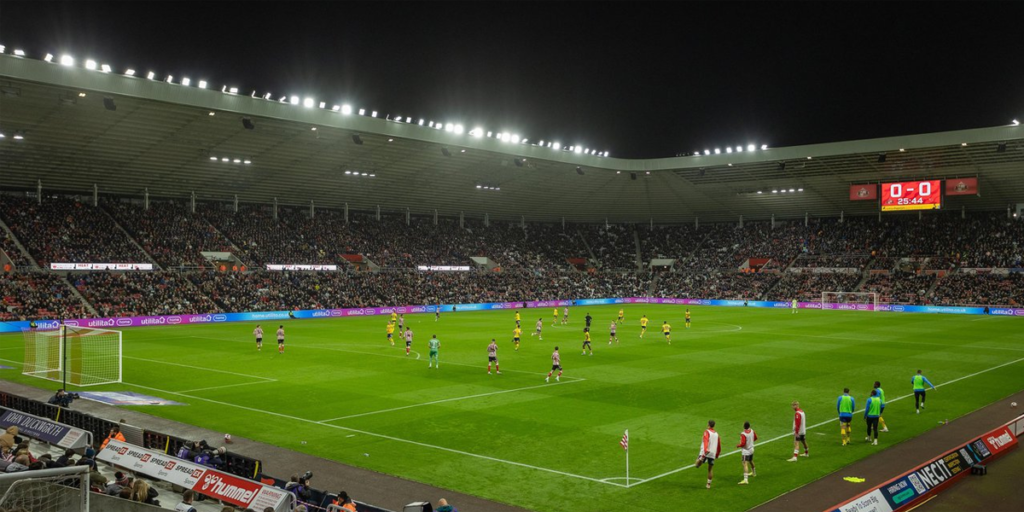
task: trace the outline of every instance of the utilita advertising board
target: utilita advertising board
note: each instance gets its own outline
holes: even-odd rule
[[[263,322],[294,319],[334,318],[356,316],[389,315],[393,312],[400,314],[444,313],[473,311],[629,304],[671,304],[689,306],[712,306],[766,308],[790,308],[792,303],[781,301],[760,301],[641,297],[637,298],[615,298],[461,304],[331,309],[179,315],[99,318],[66,320],[66,324],[73,327],[114,328],[201,324],[235,322]],[[872,304],[800,302],[797,308],[857,311],[870,311],[908,313],[958,314],[979,315],[986,314],[984,307],[927,306],[880,304],[876,307]],[[28,321],[0,322],[0,333],[19,332],[31,328]],[[1024,309],[1014,308],[992,307],[988,314],[995,316],[1011,316],[1024,317]],[[56,320],[36,321],[38,330],[54,330],[60,326]]]

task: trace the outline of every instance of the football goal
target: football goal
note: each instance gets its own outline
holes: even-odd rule
[[[822,309],[826,309],[830,303],[845,305],[849,305],[849,309],[869,309],[873,311],[878,311],[878,292],[843,292],[827,291],[822,293],[821,303]],[[859,305],[869,306],[871,307],[858,308]]]
[[[23,374],[79,387],[122,382],[122,332],[114,330],[67,326],[62,324],[57,330],[24,330],[25,348]]]

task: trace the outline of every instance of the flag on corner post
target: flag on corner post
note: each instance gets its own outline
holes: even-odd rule
[[[620,444],[623,448],[623,449],[628,451],[628,429],[627,429],[624,434],[621,441],[620,440]]]

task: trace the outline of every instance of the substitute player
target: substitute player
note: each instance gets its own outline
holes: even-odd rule
[[[925,407],[926,390],[925,385],[931,386],[932,390],[936,391],[935,387],[926,377],[922,375],[922,370],[917,370],[917,374],[912,377],[912,383],[914,392],[916,413],[920,415],[920,410]]]
[[[518,351],[520,343],[521,335],[522,330],[519,327],[517,321],[517,327],[513,331],[513,341],[516,351]]]
[[[548,382],[553,372],[557,370],[559,372],[556,376],[556,382],[560,381],[560,377],[562,374],[562,368],[560,364],[560,356],[558,351],[558,347],[556,346],[553,353],[551,357],[552,361],[552,369],[545,378],[545,382]]]
[[[285,344],[284,335],[284,330],[283,325],[280,325],[278,330],[276,334],[277,338],[279,353],[281,355],[284,351]]]
[[[709,420],[703,436],[699,454],[696,465],[697,467],[706,463],[708,467],[708,472],[706,488],[710,490],[712,482],[714,461],[718,458],[721,451],[721,441],[718,433],[714,430],[715,420]]]
[[[639,337],[642,339],[647,329],[647,327],[649,320],[644,314],[640,320],[641,328],[641,333]]]
[[[258,351],[261,351],[262,345],[263,333],[262,327],[258,324],[253,332],[256,340],[256,344]]]
[[[395,328],[395,324],[393,322],[389,321],[386,327],[386,336],[388,341],[390,342],[391,346],[395,345],[393,337],[394,332]]]
[[[662,328],[664,336],[669,345],[670,344],[671,344],[670,334],[671,326],[666,322],[668,321],[664,321],[663,324]]]
[[[491,342],[487,347],[488,355],[488,363],[487,372],[489,376],[491,373],[490,366],[493,361],[495,366],[495,370],[497,374],[501,374],[499,364],[496,353],[498,348],[494,338]]]
[[[743,473],[743,480],[738,483],[744,485],[748,484],[748,476],[756,476],[756,469],[753,458],[754,454],[754,445],[758,438],[755,431],[751,429],[749,421],[744,423],[744,429],[741,433],[740,443],[736,447],[741,449],[741,453]]]
[[[410,352],[414,334],[411,328],[406,329],[404,334],[406,347],[406,356],[410,355]]]
[[[855,409],[855,399],[849,395],[849,388],[844,388],[843,394],[838,397],[837,402],[837,410],[839,417],[841,432],[842,446],[846,446],[849,444],[852,431],[851,423],[852,421],[852,415]]]
[[[583,350],[581,355],[586,355],[589,349],[589,355],[592,356],[593,352],[591,344],[591,337],[589,328],[584,328],[584,339],[582,348]]]
[[[537,336],[538,340],[542,340],[542,329],[543,323],[542,318],[539,318],[535,325],[535,333],[532,333],[531,336]]]
[[[799,449],[802,442],[804,450],[803,457],[809,457],[809,450],[806,441],[806,414],[800,409],[798,400],[791,403],[794,413],[794,420],[793,424],[794,438],[794,450],[792,458],[786,460],[789,462],[796,462],[800,454]]]
[[[613,341],[618,344],[619,340],[616,333],[617,327],[617,322],[613,321],[610,325],[610,334],[609,345],[611,345]]]
[[[689,329],[691,325],[691,314],[689,309],[687,308],[685,311],[685,329]]]
[[[865,409],[864,416],[867,426],[867,434],[866,441],[871,441],[873,445],[877,445],[879,417],[881,416],[881,407],[882,401],[878,395],[878,389],[873,389],[870,396],[867,401]],[[872,430],[874,437],[872,442]]]
[[[882,432],[888,432],[883,416],[886,403],[884,390],[880,386],[880,382],[875,380],[874,384],[874,388],[878,393],[878,395],[881,401],[879,420],[879,424],[881,428],[879,431]]]
[[[428,341],[429,351],[429,359],[428,368],[435,366],[439,369],[439,358],[438,351],[439,353],[440,341],[437,339],[436,334]]]
[[[618,312],[618,317],[617,321],[618,323],[622,323],[624,320],[624,309],[620,308],[620,310]]]

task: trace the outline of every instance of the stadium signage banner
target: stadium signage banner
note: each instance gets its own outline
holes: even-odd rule
[[[51,270],[90,270],[121,270],[125,271],[132,270],[153,271],[153,265],[149,263],[50,263]]]
[[[237,506],[257,510],[264,510],[267,506],[279,510],[291,510],[293,495],[285,490],[248,480],[172,456],[115,440],[110,440],[105,448],[97,454],[97,459],[141,473],[153,478],[171,483]]]
[[[65,448],[75,449],[84,447],[92,444],[92,435],[87,431],[62,424],[40,417],[12,410],[9,410],[0,415],[0,429],[6,429],[12,426],[17,426],[21,434],[36,439]]]
[[[946,180],[945,185],[945,191],[947,196],[966,195],[979,195],[978,178],[974,177],[975,178],[963,178]]]
[[[268,271],[337,271],[337,265],[329,264],[319,264],[315,265],[307,264],[267,264],[266,267]]]
[[[99,328],[180,325],[301,319],[337,317],[389,315],[393,312],[400,313],[424,313],[489,310],[543,308],[560,308],[578,306],[628,304],[670,304],[686,306],[712,306],[778,308],[792,307],[790,302],[779,301],[733,300],[640,297],[636,298],[619,298],[537,301],[445,305],[434,305],[362,308],[345,308],[287,311],[276,311],[190,315],[152,316],[65,320],[67,325]],[[985,313],[985,307],[925,306],[879,304],[876,309],[874,304],[799,302],[798,309],[817,309],[913,313],[958,314],[980,315]],[[31,328],[28,321],[0,322],[0,333],[19,332]],[[990,308],[989,314],[995,315],[1024,317],[1024,308]],[[36,323],[39,330],[49,330],[58,328],[57,322],[48,320]]]
[[[841,504],[827,512],[848,512],[877,511],[898,512],[909,509],[919,503],[923,497],[930,495],[947,486],[959,478],[970,473],[971,466],[996,458],[1016,445],[1018,441],[1012,426],[1015,422],[1011,422],[919,466],[863,494]]]
[[[468,266],[454,266],[432,265],[419,265],[416,270],[423,271],[470,271],[472,267]]]

